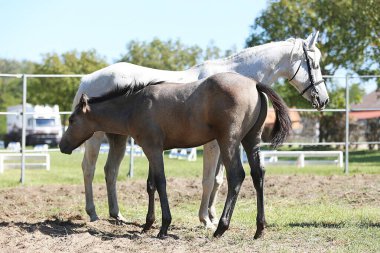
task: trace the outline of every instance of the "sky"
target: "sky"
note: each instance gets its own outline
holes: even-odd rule
[[[185,1],[177,0],[133,0],[110,0],[106,1],[94,0],[66,0],[62,1],[54,0],[11,0],[0,0],[0,58],[23,60],[41,61],[42,54],[54,52],[59,54],[74,49],[80,51],[94,49],[110,63],[116,62],[122,54],[126,53],[126,45],[130,40],[149,41],[156,37],[162,40],[179,39],[186,45],[197,45],[204,48],[211,43],[225,51],[234,47],[238,50],[242,49],[250,33],[250,27],[256,18],[267,5],[266,0],[237,0],[233,1],[213,0],[189,0]]]

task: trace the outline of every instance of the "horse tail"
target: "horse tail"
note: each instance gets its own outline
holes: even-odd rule
[[[290,132],[292,125],[290,118],[288,109],[282,98],[278,96],[276,92],[270,87],[258,82],[256,86],[258,91],[266,94],[271,102],[273,106],[275,112],[276,118],[271,134],[271,144],[273,148],[276,148],[283,143],[288,136]]]

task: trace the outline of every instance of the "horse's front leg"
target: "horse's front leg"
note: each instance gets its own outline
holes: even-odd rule
[[[149,172],[147,182],[147,191],[149,200],[148,205],[148,211],[146,217],[146,222],[145,224],[142,232],[145,232],[149,230],[152,226],[155,221],[155,195],[156,187],[152,169],[149,165]]]
[[[150,173],[149,173],[152,177],[156,188],[159,195],[161,207],[162,215],[162,223],[160,231],[157,236],[157,237],[161,239],[165,239],[168,235],[168,229],[172,219],[166,190],[166,181],[164,169],[163,156],[163,152],[162,145],[153,143],[155,141],[148,137],[144,138],[148,141],[141,143],[144,152],[149,162]],[[152,139],[157,138],[156,136]]]
[[[117,178],[120,164],[125,154],[127,136],[124,136],[115,134],[111,134],[107,133],[107,137],[109,142],[110,147],[106,163],[104,169],[107,188],[109,211],[110,216],[118,221],[122,222],[126,222],[126,220],[121,214],[119,210],[117,198],[116,185]]]
[[[201,203],[199,211],[199,218],[200,222],[204,224],[206,228],[216,229],[212,222],[209,215],[210,198],[212,194],[214,188],[215,176],[215,169],[217,168],[218,160],[220,154],[219,147],[216,141],[212,141],[204,145],[203,169],[203,175],[202,184],[203,190]]]
[[[97,215],[93,198],[93,191],[92,184],[98,156],[101,142],[104,137],[104,132],[96,132],[92,137],[85,142],[85,151],[84,156],[82,162],[82,168],[84,180],[85,194],[86,205],[85,209],[90,218],[90,221],[95,221],[99,219]]]

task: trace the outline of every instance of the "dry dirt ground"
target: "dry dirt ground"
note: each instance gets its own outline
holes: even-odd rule
[[[84,193],[83,186],[60,186],[52,185],[46,186],[20,187],[0,190],[0,252],[226,252],[247,252],[260,251],[260,247],[265,247],[266,251],[276,251],[276,245],[269,239],[279,231],[268,229],[264,239],[253,240],[254,229],[240,229],[232,226],[221,239],[213,239],[210,232],[205,231],[202,227],[195,223],[191,225],[181,226],[174,224],[170,227],[171,238],[164,240],[159,240],[154,237],[158,231],[158,225],[150,232],[146,234],[140,234],[144,216],[138,221],[125,224],[117,224],[112,220],[102,217],[99,221],[89,222],[87,216],[84,212]],[[370,204],[376,206],[380,206],[380,175],[334,176],[313,176],[297,175],[289,176],[271,175],[266,178],[266,197],[274,196],[286,198],[298,199],[300,203],[306,203],[309,199],[322,194],[330,201],[343,199],[352,205]],[[194,201],[199,204],[201,189],[201,179],[168,179],[168,192],[170,196],[170,203],[172,207],[185,201]],[[145,180],[118,182],[118,191],[120,204],[128,203],[145,210],[147,201],[147,195],[145,189]],[[246,179],[241,192],[239,200],[246,198],[254,198],[251,181]],[[94,186],[97,205],[106,199],[105,185],[98,184]],[[306,248],[294,246],[294,251],[303,252]],[[281,243],[294,244],[291,238],[287,238]],[[226,191],[225,186],[219,199],[224,199]],[[241,240],[241,233],[245,234],[247,240]]]

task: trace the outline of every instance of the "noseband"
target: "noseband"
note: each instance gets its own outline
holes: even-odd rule
[[[307,91],[311,88],[314,88],[314,91],[317,93],[319,92],[315,89],[316,86],[320,84],[326,82],[324,81],[326,80],[322,79],[317,82],[314,81],[314,76],[313,78],[312,72],[310,58],[307,52],[306,46],[307,45],[303,44],[303,51],[305,55],[307,65],[307,69],[310,82],[310,85],[305,88],[300,94],[302,96]],[[300,64],[295,73],[291,79],[288,80],[291,81],[294,79],[298,72],[302,64],[302,59],[300,63]],[[316,69],[314,66],[313,67],[313,69]]]

